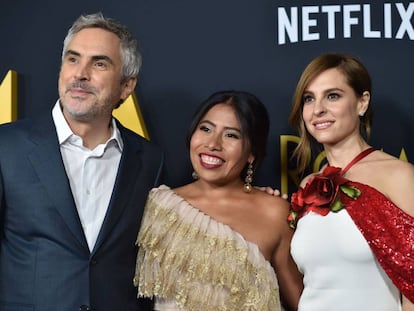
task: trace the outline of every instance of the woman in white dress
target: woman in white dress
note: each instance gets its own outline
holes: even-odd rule
[[[371,127],[372,108],[370,104],[371,88],[371,78],[361,62],[352,56],[341,54],[325,54],[312,60],[301,75],[294,96],[290,122],[300,133],[300,141],[294,153],[298,160],[298,169],[303,172],[311,157],[311,144],[315,142],[323,145],[328,163],[319,172],[304,179],[298,192],[292,195],[292,209],[289,218],[292,227],[297,227],[291,244],[293,257],[304,276],[304,289],[299,304],[299,311],[331,311],[370,310],[381,311],[414,310],[414,251],[414,169],[413,165],[369,146],[367,142]]]
[[[288,310],[296,310],[302,287],[302,277],[290,256],[290,244],[292,233],[286,221],[289,211],[288,203],[280,198],[275,198],[251,186],[253,173],[264,156],[269,126],[268,114],[263,104],[253,95],[247,92],[223,91],[211,95],[201,106],[196,113],[189,131],[188,142],[191,160],[196,177],[194,182],[175,189],[163,185],[150,192],[137,243],[139,247],[135,280],[139,296],[155,298],[155,310],[241,310],[276,311],[281,310],[281,300]]]

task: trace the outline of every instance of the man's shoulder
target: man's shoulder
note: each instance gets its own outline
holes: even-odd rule
[[[117,126],[120,132],[122,137],[130,140],[130,141],[138,144],[142,144],[149,147],[158,148],[157,144],[147,139],[133,131],[128,128],[124,127],[118,120],[117,122]]]
[[[53,120],[51,116],[52,115],[38,115],[40,116],[31,117],[27,117],[21,118],[11,122],[0,124],[0,132],[11,131],[18,131],[33,130],[33,128],[46,127],[50,127],[50,125],[53,125]]]
[[[164,152],[160,146],[156,143],[145,138],[141,136],[129,129],[123,126],[118,123],[117,125],[121,134],[124,144],[128,148],[124,149],[130,151],[134,150],[138,150],[147,154],[155,159],[162,159],[164,156]]]
[[[8,131],[21,130],[31,129],[34,127],[39,127],[52,124],[52,119],[51,115],[38,115],[40,116],[30,117],[26,117],[18,119],[15,121],[0,124],[0,132]]]
[[[0,127],[0,137],[9,137],[10,133],[15,133],[27,131],[32,127],[34,119],[28,119],[24,118],[26,119],[21,119],[14,121],[6,123],[1,124]]]

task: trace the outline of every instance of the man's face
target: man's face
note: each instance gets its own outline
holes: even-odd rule
[[[98,28],[86,28],[75,34],[69,43],[65,52],[59,77],[59,95],[65,117],[70,120],[74,120],[82,122],[92,122],[100,119],[107,120],[111,117],[113,109],[132,92],[135,86],[135,78],[132,78],[121,84],[121,64],[120,40],[114,33]]]

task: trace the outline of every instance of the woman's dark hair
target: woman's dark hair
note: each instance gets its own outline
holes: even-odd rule
[[[246,148],[250,147],[252,153],[255,158],[254,165],[255,169],[265,156],[269,129],[269,116],[266,108],[260,100],[253,94],[243,91],[237,91],[231,90],[229,91],[221,91],[214,93],[209,97],[199,106],[194,115],[188,131],[187,140],[187,146],[189,147],[192,136],[202,119],[212,107],[218,104],[228,104],[233,108],[241,126],[242,137],[248,142],[242,148]]]

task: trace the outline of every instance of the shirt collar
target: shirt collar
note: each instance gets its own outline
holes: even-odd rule
[[[65,143],[72,135],[75,135],[70,128],[63,114],[59,100],[58,99],[52,110],[52,117],[55,125],[59,143],[61,145]],[[106,144],[110,141],[114,140],[117,144],[121,152],[123,148],[123,143],[121,135],[114,118],[112,118],[111,122],[112,128],[112,132],[111,136],[106,143]]]

